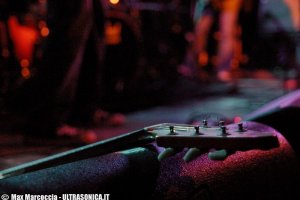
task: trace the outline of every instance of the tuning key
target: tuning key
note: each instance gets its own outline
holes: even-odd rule
[[[184,161],[187,162],[188,162],[194,159],[200,155],[201,154],[201,150],[197,148],[190,148],[186,153],[183,158]]]
[[[214,160],[222,160],[226,159],[229,155],[229,154],[228,150],[223,149],[221,150],[217,150],[209,152],[208,155],[209,159]]]
[[[174,148],[167,148],[163,150],[158,156],[158,160],[160,161],[164,160],[164,159],[174,155],[175,153],[176,155],[176,152]]]

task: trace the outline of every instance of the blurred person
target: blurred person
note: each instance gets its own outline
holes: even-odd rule
[[[284,87],[287,91],[299,88],[299,81],[300,73],[299,69],[300,63],[300,46],[299,42],[300,20],[300,1],[290,0],[265,0],[259,2],[259,45],[253,57],[255,57],[255,64],[266,67],[275,69],[276,75],[282,78]]]
[[[208,48],[207,44],[209,39],[209,34],[215,21],[218,20],[219,31],[217,48],[217,52],[216,61],[212,63],[215,65],[217,72],[217,78],[221,81],[227,82],[232,81],[231,68],[233,64],[233,60],[235,51],[235,44],[237,40],[238,20],[238,16],[241,8],[242,0],[197,0],[195,7],[194,19],[196,24],[195,25],[195,31],[194,52],[196,56],[198,67],[203,67],[207,65],[209,61]]]
[[[0,62],[0,71],[1,69],[0,77],[1,81],[0,92],[2,96],[12,85],[17,76],[15,72],[17,71],[19,72],[20,66],[18,66],[18,62],[25,58],[29,62],[32,55],[32,48],[36,40],[37,36],[37,32],[35,29],[28,25],[29,18],[26,14],[30,11],[29,4],[34,0],[21,0],[17,2],[14,0],[9,1],[5,0],[0,0]]]
[[[103,37],[104,29],[104,11],[100,0],[52,0],[48,2],[47,21],[50,33],[46,41],[41,63],[37,72],[32,78],[27,81],[16,91],[7,96],[7,104],[8,110],[21,116],[25,119],[23,130],[28,135],[52,137],[59,135],[75,136],[83,138],[84,142],[94,142],[97,138],[94,132],[90,132],[89,128],[93,126],[98,126],[104,123],[112,125],[119,125],[123,123],[125,119],[123,115],[119,114],[111,114],[101,109],[102,93],[103,89],[102,74],[103,67],[104,47]]]

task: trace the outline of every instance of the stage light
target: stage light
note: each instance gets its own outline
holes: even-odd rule
[[[40,32],[42,37],[47,37],[48,36],[50,31],[49,30],[47,27],[43,27]]]
[[[111,4],[115,4],[114,5],[118,4],[120,0],[109,0]]]
[[[22,68],[28,68],[30,64],[29,60],[27,59],[21,59],[20,64]]]
[[[233,123],[238,123],[242,121],[242,117],[238,116],[235,116],[233,120],[235,122]]]
[[[31,73],[29,69],[27,68],[22,68],[21,72],[21,76],[22,74],[23,78],[28,79],[31,75]]]
[[[40,22],[39,20],[38,27],[41,29],[47,25],[46,21],[42,20]]]

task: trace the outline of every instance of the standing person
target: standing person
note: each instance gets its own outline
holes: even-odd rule
[[[195,8],[195,40],[194,49],[199,67],[207,65],[209,58],[207,50],[208,37],[211,29],[215,20],[218,20],[219,30],[220,34],[218,38],[217,51],[216,62],[214,62],[217,72],[217,77],[219,80],[227,82],[232,80],[231,74],[230,72],[234,54],[234,47],[236,40],[238,17],[242,2],[242,0],[197,0]]]
[[[8,105],[16,111],[22,114],[27,118],[24,130],[26,134],[36,134],[46,136],[52,136],[56,133],[61,134],[74,135],[85,132],[76,131],[87,128],[95,122],[99,123],[104,120],[109,120],[113,123],[121,123],[125,120],[122,115],[115,116],[99,109],[101,103],[102,79],[102,75],[104,48],[103,36],[104,28],[104,12],[100,0],[52,0],[48,2],[48,25],[50,32],[46,42],[41,65],[38,71],[33,78],[23,85],[16,94],[9,96]]]

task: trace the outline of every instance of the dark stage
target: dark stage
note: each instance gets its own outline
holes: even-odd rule
[[[292,195],[299,195],[296,191],[299,175],[297,171],[298,161],[285,139],[279,135],[280,147],[265,151],[261,150],[237,151],[223,161],[217,161],[209,160],[206,152],[188,163],[183,162],[184,151],[163,161],[158,165],[157,154],[148,150],[154,147],[140,148],[135,148],[115,154],[110,154],[55,167],[7,179],[1,180],[8,192],[23,193],[47,193],[51,194],[78,193],[110,193],[110,199],[166,199],[170,198],[175,199],[275,199],[284,198],[293,199]],[[163,122],[182,123],[189,123],[192,117],[200,113],[219,113],[232,120],[238,120],[242,119],[265,104],[278,97],[283,96],[289,93],[283,86],[283,82],[275,78],[254,78],[254,73],[252,77],[238,79],[238,90],[234,93],[228,93],[228,87],[223,84],[212,83],[208,85],[192,82],[182,78],[173,89],[178,92],[171,97],[169,102],[162,102],[158,105],[126,113],[127,120],[124,126],[118,127],[102,127],[97,130],[98,140],[102,140],[147,126]],[[33,138],[29,139],[20,134],[1,133],[1,155],[0,164],[3,169],[61,152],[75,147],[70,141],[42,140]]]
[[[275,78],[261,79],[251,77],[238,79],[238,91],[232,95],[228,93],[229,87],[220,83],[211,83],[209,84],[197,83],[184,79],[180,80],[171,90],[170,95],[173,95],[167,98],[169,102],[160,102],[158,105],[126,113],[126,123],[120,127],[102,127],[97,130],[98,140],[102,140],[147,126],[160,123],[188,123],[190,118],[197,113],[219,113],[231,119],[244,116],[277,97],[284,95],[288,93],[283,87],[283,82]],[[66,140],[60,141],[55,140],[27,139],[21,134],[11,134],[3,132],[0,135],[1,149],[0,168],[2,169],[49,155],[61,151],[71,148],[73,144]],[[4,121],[1,126],[9,125],[9,122]]]
[[[0,0],[0,8],[8,13],[0,14],[0,43],[3,47],[0,68],[0,196],[1,200],[20,200],[4,194],[104,194],[100,199],[209,199],[213,200],[246,199],[300,199],[300,146],[298,122],[300,118],[299,31],[291,30],[289,9],[294,12],[293,19],[299,14],[290,1],[240,1],[164,1],[152,2],[147,0],[113,1],[49,1],[39,0],[37,7],[30,7],[28,2],[19,7]],[[105,117],[109,117],[118,112],[125,122],[113,127]],[[27,41],[19,31],[24,29],[28,36],[35,36],[28,52],[23,46]],[[29,172],[20,170],[11,174],[8,169],[23,164]],[[63,200],[92,200],[74,198],[63,196]],[[23,15],[25,11],[37,14],[30,17]],[[290,2],[289,7],[282,7],[282,2]],[[66,128],[66,133],[60,134],[60,128]],[[196,20],[197,10],[203,12]],[[29,200],[54,200],[50,199],[24,199]],[[24,57],[23,52],[31,53]],[[15,112],[21,115],[16,118]],[[175,123],[152,126],[164,123]],[[19,16],[15,14],[19,8]],[[11,37],[11,41],[3,37]]]

